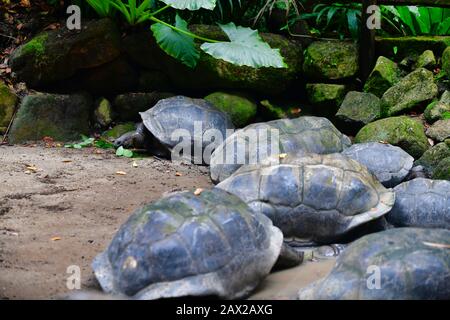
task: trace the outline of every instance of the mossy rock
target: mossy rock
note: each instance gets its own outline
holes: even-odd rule
[[[418,107],[434,99],[438,94],[438,88],[434,81],[434,77],[432,72],[423,68],[419,68],[409,74],[392,87],[385,92],[382,97],[382,114],[386,116],[391,116],[406,112]]]
[[[450,157],[450,146],[445,143],[438,143],[423,153],[423,154],[419,159],[415,161],[414,166],[423,166],[426,172],[430,176],[432,176],[435,169],[440,162],[445,158]]]
[[[119,57],[119,58],[95,68],[91,68],[78,73],[77,76],[71,79],[73,90],[78,91],[87,91],[93,95],[99,96],[101,95],[108,96],[128,92],[133,92],[137,88],[139,77],[138,71],[123,57]],[[64,82],[62,86],[66,86]]]
[[[96,122],[102,127],[106,127],[110,125],[113,120],[113,112],[111,104],[106,98],[100,98],[96,103],[96,107],[94,111],[94,114]]]
[[[446,74],[448,79],[450,79],[450,43],[449,45],[445,50],[442,55],[442,69]]]
[[[53,84],[61,80],[67,79],[74,75],[78,70],[97,67],[115,59],[120,55],[120,34],[114,23],[108,19],[103,19],[84,23],[81,31],[73,30],[73,31],[63,28],[41,33],[28,42],[22,45],[15,50],[11,56],[10,63],[13,71],[18,80],[26,82],[29,87],[37,88]]]
[[[136,124],[133,122],[127,122],[125,123],[119,124],[115,126],[109,130],[105,131],[102,135],[102,138],[109,141],[112,141],[118,138],[122,135],[128,132],[136,130]]]
[[[303,72],[308,78],[320,80],[335,80],[355,77],[359,71],[358,54],[358,50],[356,44],[348,42],[329,41],[319,41],[313,43],[305,50],[305,54],[303,66]]]
[[[247,90],[267,96],[273,96],[285,92],[297,82],[301,74],[301,69],[303,58],[303,51],[301,45],[298,41],[292,40],[280,35],[267,33],[260,33],[261,37],[265,41],[273,48],[279,48],[284,60],[288,67],[286,68],[278,68],[268,67],[256,68],[235,65],[220,59],[216,59],[210,55],[200,50],[200,59],[197,65],[194,69],[188,67],[184,65],[177,60],[166,55],[159,67],[167,73],[171,81],[177,88],[185,90],[190,90],[202,92],[216,90]],[[204,37],[221,40],[227,40],[226,36],[217,26],[198,25],[194,25],[189,28],[197,34]],[[200,47],[201,42],[197,42],[195,46]],[[159,57],[161,53],[156,53],[155,56]]]
[[[314,105],[325,107],[337,108],[342,102],[348,90],[346,85],[339,84],[317,83],[306,84],[306,89],[309,102]]]
[[[408,56],[418,56],[426,50],[432,50],[437,56],[441,56],[443,52],[450,44],[450,36],[408,36],[406,37],[376,37],[376,45],[377,55],[380,55],[399,61]]]
[[[428,140],[424,132],[424,128],[421,122],[418,121],[407,116],[401,116],[397,117],[392,117],[375,121],[364,126],[357,134],[355,138],[355,143],[374,142],[384,142],[401,147],[405,151],[415,158],[419,158],[429,147]]]
[[[79,140],[81,134],[89,134],[89,122],[92,109],[92,101],[89,95],[83,94],[77,94],[65,95],[42,93],[36,93],[27,96],[23,99],[12,127],[9,136],[10,143],[22,143],[28,141],[37,141],[47,136],[51,137],[57,141],[70,141]]]
[[[438,101],[434,101],[428,105],[424,112],[425,119],[430,123],[432,123],[438,120],[440,120],[447,119],[450,115],[450,91],[445,91],[442,95],[440,100]]]
[[[15,109],[18,99],[14,92],[0,79],[0,133],[4,133],[10,122],[14,114]]]
[[[445,119],[443,120],[439,120],[435,122],[432,126],[427,129],[426,134],[429,137],[435,140],[436,141],[441,142],[448,138],[450,138],[450,119]]]
[[[233,123],[237,127],[243,127],[250,123],[251,120],[256,116],[257,108],[255,101],[251,98],[243,94],[226,92],[215,92],[203,98],[207,101],[214,105],[215,107],[229,115]]]
[[[347,94],[336,115],[337,118],[345,122],[358,127],[361,127],[380,118],[381,114],[381,100],[375,95],[371,93],[365,93],[353,91],[347,92]]]
[[[444,180],[450,180],[450,157],[448,157],[439,162],[439,163],[436,167],[432,177],[433,179]]]
[[[414,69],[423,68],[429,69],[430,70],[436,66],[436,59],[434,54],[432,50],[425,50],[418,58],[415,64],[414,65]]]
[[[377,60],[376,64],[374,68],[370,74],[365,84],[364,89],[365,92],[371,93],[381,98],[384,93],[401,79],[400,75],[400,71],[396,63],[386,57],[380,56]]]

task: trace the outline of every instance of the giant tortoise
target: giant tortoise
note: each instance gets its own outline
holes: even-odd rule
[[[191,192],[187,191],[174,193],[147,205],[135,211],[114,237],[108,248],[95,258],[92,265],[96,276],[103,290],[112,294],[123,295],[137,299],[154,299],[187,296],[218,296],[224,298],[240,298],[248,295],[270,271],[278,258],[283,244],[283,235],[266,216],[254,212],[239,198],[220,189],[214,189],[201,192]]]
[[[295,154],[280,155],[279,163],[275,165],[273,159],[268,158],[260,164],[242,166],[231,176],[220,183],[216,187],[230,192],[242,198],[256,212],[262,213],[269,217],[277,227],[281,229],[285,238],[295,237],[297,241],[328,243],[335,241],[350,230],[363,224],[381,217],[391,209],[394,203],[394,192],[386,188],[361,164],[341,154],[320,155],[312,154],[299,156]]]
[[[327,277],[318,281],[299,291],[299,298],[303,300],[310,299],[324,299],[328,300],[345,299],[381,299],[385,300],[398,299],[450,299],[450,230],[442,229],[396,228],[365,236],[359,239],[346,248],[342,255],[338,258],[334,267]]]
[[[423,178],[418,178],[402,183],[394,188],[396,195],[396,201],[394,206],[390,212],[385,216],[388,222],[397,227],[443,228],[450,229],[450,181],[442,180],[434,180]]]
[[[327,119],[322,117],[304,116],[293,119],[283,119],[260,123],[252,124],[242,129],[237,131],[216,148],[211,157],[210,166],[210,171],[211,179],[216,183],[220,182],[228,177],[240,167],[245,164],[254,164],[258,163],[268,156],[280,153],[301,152],[305,152],[320,154],[326,154],[340,152],[351,145],[350,139],[337,130],[335,126]]]
[[[410,172],[413,166],[414,158],[399,147],[388,144],[376,142],[355,144],[343,151],[342,154],[355,160],[366,166],[372,174],[374,174],[383,185],[387,187],[394,187],[403,181]]]
[[[213,149],[215,140],[210,137],[211,133],[215,134],[220,133],[222,140],[227,136],[227,129],[235,129],[228,115],[221,111],[205,100],[201,99],[194,99],[183,96],[176,96],[169,98],[160,100],[155,106],[144,112],[139,113],[143,121],[138,125],[136,131],[129,132],[123,135],[114,141],[115,146],[131,147],[145,149],[154,154],[165,157],[169,157],[186,158],[198,164],[203,163],[209,163],[209,154],[205,153],[205,159],[203,151],[208,147]],[[184,141],[186,148],[183,150],[173,149],[177,146],[183,146],[179,143]],[[190,154],[183,154],[187,150]]]

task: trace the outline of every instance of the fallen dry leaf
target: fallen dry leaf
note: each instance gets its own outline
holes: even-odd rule
[[[127,175],[127,173],[123,171],[117,171],[116,174],[119,175]]]
[[[132,166],[135,168],[139,167],[137,166],[139,165],[135,162],[137,161],[133,161]]]
[[[199,195],[205,190],[202,188],[198,188],[194,191],[194,195],[198,196]]]
[[[29,171],[33,172],[37,172],[38,170],[39,169],[35,166],[33,165],[30,165],[26,166],[26,169]]]
[[[51,240],[52,241],[57,241],[61,240],[61,237],[55,236],[56,237],[52,237]]]
[[[70,163],[73,161],[71,160],[64,160],[61,162],[66,163]]]
[[[287,157],[287,154],[285,153],[281,153],[283,154],[279,154],[279,158],[282,159],[283,159]]]
[[[177,173],[174,175],[178,176],[182,176],[183,175],[179,172],[175,172]]]

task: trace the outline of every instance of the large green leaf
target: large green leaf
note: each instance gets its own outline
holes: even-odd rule
[[[161,1],[168,5],[172,6],[174,8],[182,10],[186,9],[191,10],[198,10],[202,8],[205,9],[212,10],[215,8],[216,4],[216,0],[159,0]]]
[[[201,49],[212,56],[240,66],[244,65],[256,68],[261,67],[268,67],[283,68],[287,67],[280,53],[279,49],[272,49],[267,43],[262,40],[257,31],[251,29],[238,26],[236,27],[234,23],[228,23],[228,24],[220,26],[230,39],[230,42],[205,43],[201,45]]]
[[[175,30],[161,23],[155,23],[150,27],[159,46],[169,55],[179,60],[186,65],[193,69],[196,65],[200,55],[194,44],[194,39],[188,35]],[[175,27],[188,33],[187,22],[177,15]]]

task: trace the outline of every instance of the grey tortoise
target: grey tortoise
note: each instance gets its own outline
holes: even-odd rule
[[[206,137],[205,132],[211,132],[216,129],[222,136],[223,140],[227,133],[227,129],[235,129],[228,115],[215,107],[204,99],[194,99],[183,96],[176,96],[169,98],[160,100],[155,106],[144,112],[139,113],[143,121],[138,125],[136,131],[126,133],[114,141],[116,147],[122,146],[128,148],[146,149],[151,153],[163,157],[170,158],[173,150],[183,138],[191,150],[189,155],[180,154],[182,158],[188,159],[196,163],[209,163],[209,154],[205,159],[203,156],[203,151],[214,142]],[[194,152],[195,147],[202,152]],[[195,131],[196,126],[201,129]]]
[[[268,158],[260,164],[242,166],[231,176],[215,186],[232,193],[242,198],[256,212],[262,213],[269,217],[277,227],[281,229],[286,239],[296,238],[292,244],[305,242],[328,243],[336,241],[352,229],[381,217],[391,209],[394,203],[395,196],[393,191],[384,187],[363,165],[341,154],[320,155],[312,154],[307,155],[285,154],[279,156],[278,164],[274,164],[274,157]]]
[[[244,164],[256,164],[272,154],[298,152],[325,154],[340,152],[351,145],[350,139],[344,135],[327,119],[322,117],[306,116],[293,119],[282,119],[261,123],[252,124],[242,129],[237,131],[216,148],[211,157],[210,166],[210,175],[213,182],[217,183],[227,178]],[[260,138],[256,140],[258,135]]]
[[[402,183],[394,188],[396,195],[396,201],[394,207],[386,216],[387,221],[391,224],[397,227],[445,228],[450,230],[450,181],[444,180],[434,180],[423,178],[418,178]]]
[[[109,294],[120,295],[137,299],[152,299],[191,296],[216,296],[228,299],[242,298],[248,295],[272,269],[282,250],[283,238],[281,231],[265,216],[254,212],[239,198],[220,189],[205,190],[201,193],[188,191],[174,193],[136,210],[115,235],[108,248],[94,259],[92,266],[96,276],[103,290]],[[284,263],[298,258],[289,249]]]
[[[378,180],[386,187],[394,187],[403,181],[408,175],[413,167],[414,159],[413,157],[399,147],[388,144],[376,142],[355,144],[343,151],[342,154],[355,160],[366,166],[371,173],[375,175]]]
[[[398,299],[450,299],[450,231],[445,229],[395,228],[386,231],[365,236],[359,239],[346,248],[342,254],[338,257],[335,265],[327,277],[317,281],[299,291],[299,299],[303,300],[318,299],[330,300],[361,299],[387,300]]]

